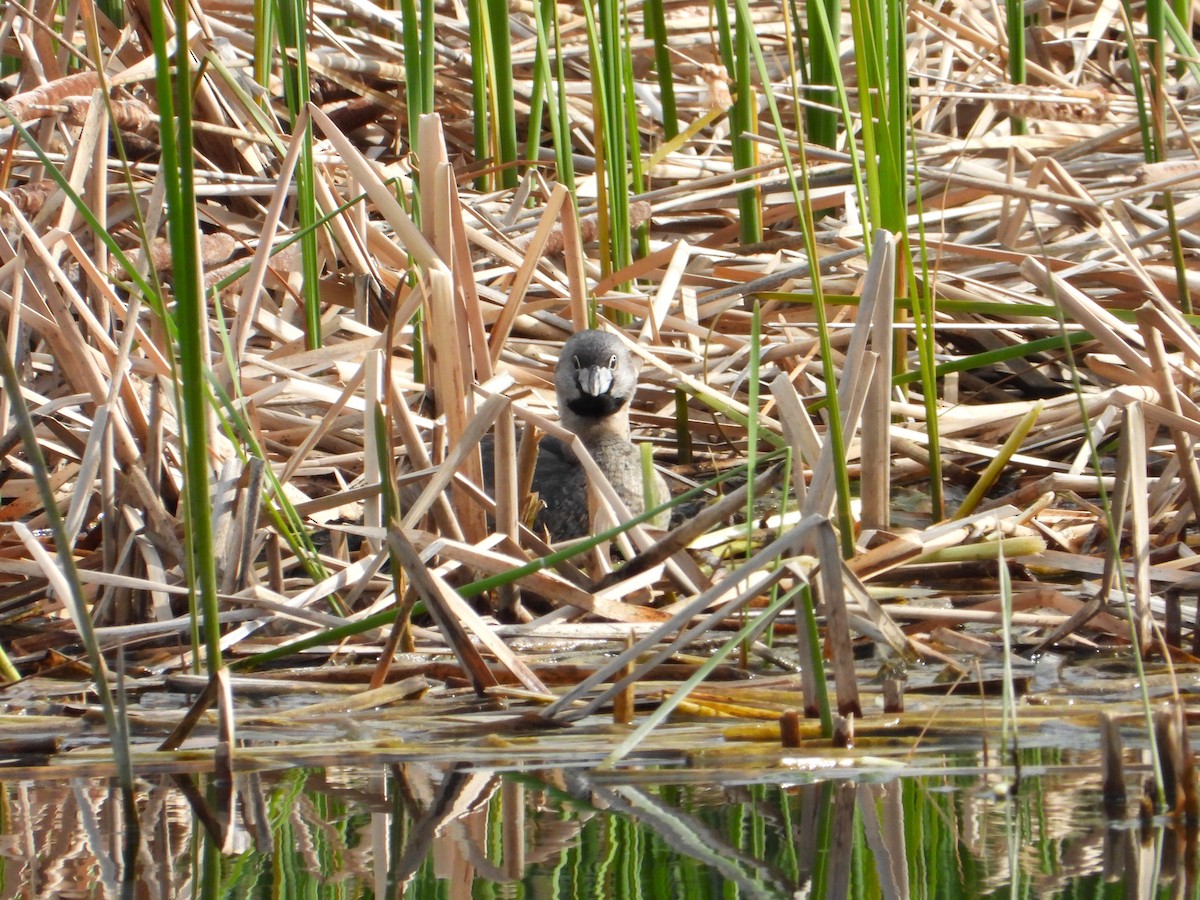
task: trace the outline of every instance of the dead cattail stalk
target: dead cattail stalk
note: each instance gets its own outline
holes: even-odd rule
[[[1119,819],[1124,817],[1127,797],[1123,761],[1123,748],[1118,722],[1110,715],[1102,712],[1100,724],[1100,751],[1101,755],[1102,791],[1106,814],[1111,819]]]
[[[850,749],[854,747],[854,730],[855,716],[851,714],[846,716],[835,715],[833,721],[832,747],[844,749]]]
[[[882,682],[883,708],[885,713],[902,713],[904,709],[904,682],[897,678],[887,678]]]
[[[794,749],[802,746],[802,738],[800,724],[800,716],[795,709],[789,709],[784,712],[779,720],[781,745],[785,748]]]
[[[623,725],[632,725],[634,717],[634,688],[635,682],[631,680],[626,683],[613,697],[612,715],[614,724]],[[617,677],[622,679],[633,671],[634,660],[631,656],[618,672]],[[631,633],[626,636],[623,648],[627,651],[633,647],[635,636]]]

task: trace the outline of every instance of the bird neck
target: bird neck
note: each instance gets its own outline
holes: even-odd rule
[[[628,441],[630,430],[627,410],[622,409],[619,413],[599,418],[582,416],[568,410],[561,411],[561,424],[582,439],[585,445],[591,445],[606,440],[616,439]]]

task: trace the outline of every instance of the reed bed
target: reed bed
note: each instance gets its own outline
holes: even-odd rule
[[[508,48],[482,62],[475,6],[424,6],[403,12],[341,1],[313,5],[303,52],[263,56],[261,24],[250,3],[199,4],[172,22],[117,21],[88,4],[62,12],[8,3],[0,20],[0,49],[22,64],[3,81],[0,305],[10,377],[0,407],[0,676],[35,687],[55,678],[115,685],[118,664],[146,690],[209,664],[204,700],[163,745],[179,747],[204,707],[236,694],[222,669],[313,668],[332,683],[343,668],[372,689],[421,669],[430,691],[472,690],[532,711],[507,726],[590,715],[646,681],[673,659],[691,660],[664,715],[710,672],[690,652],[790,676],[794,701],[832,739],[838,722],[864,716],[855,654],[944,666],[966,678],[975,658],[1044,648],[1110,648],[1195,663],[1197,379],[1200,350],[1191,313],[1196,195],[1194,59],[1184,54],[1159,67],[1148,98],[1130,81],[1129,47],[1140,53],[1145,29],[1110,7],[1044,3],[1027,29],[1022,84],[1002,59],[1008,32],[995,7],[912,5],[907,31],[908,116],[886,123],[899,150],[865,152],[862,98],[901,88],[846,60],[833,95],[793,88],[792,22],[777,5],[744,2],[724,27],[699,6],[631,4],[607,22],[570,7],[525,4],[497,17]],[[527,527],[519,430],[555,433],[552,370],[556,347],[574,330],[597,323],[619,330],[643,365],[633,424],[676,494],[674,528],[663,536],[625,518],[600,490],[600,546],[549,547]],[[504,448],[495,503],[483,491],[478,442],[489,431]],[[598,81],[597,41],[625,34],[611,86]],[[814,109],[838,123],[830,147],[806,141]],[[300,58],[311,97],[284,102]],[[168,235],[164,221],[194,207],[196,226]],[[500,65],[512,89],[475,90]],[[613,120],[622,122],[625,156],[614,156]],[[613,658],[574,666],[581,647]],[[204,303],[185,318],[184,285]],[[172,89],[191,109],[163,113]]]

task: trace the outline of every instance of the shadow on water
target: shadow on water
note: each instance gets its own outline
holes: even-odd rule
[[[1023,762],[1025,776],[1016,790],[963,759],[946,759],[954,773],[898,777],[889,772],[834,778],[777,770],[768,779],[734,784],[687,770],[616,772],[570,769],[504,772],[416,763],[368,768],[302,768],[237,775],[233,786],[217,784],[211,776],[169,776],[141,783],[137,801],[142,839],[133,860],[118,860],[127,830],[117,790],[104,780],[0,782],[0,899],[121,896],[120,872],[135,873],[124,895],[149,898],[210,897],[426,898],[439,897],[789,898],[794,897],[1196,897],[1196,839],[1163,819],[1106,821],[1093,768],[1073,751],[1038,752]]]

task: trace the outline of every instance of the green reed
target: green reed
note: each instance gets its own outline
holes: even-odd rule
[[[304,117],[306,135],[294,176],[296,185],[297,215],[302,232],[301,251],[306,340],[310,349],[321,346],[321,300],[319,291],[321,268],[316,232],[312,228],[318,217],[315,187],[316,175],[311,127]],[[304,0],[278,0],[276,10],[282,54],[281,63],[285,96],[294,128],[301,119],[301,114],[311,95],[311,84],[307,58],[307,35],[308,7]]]
[[[168,239],[172,249],[175,276],[173,288],[178,364],[176,387],[182,427],[184,493],[186,498],[185,537],[189,558],[187,567],[194,616],[201,616],[208,671],[214,674],[222,665],[218,616],[216,559],[211,512],[208,419],[209,411],[207,310],[203,291],[193,161],[195,157],[190,52],[186,42],[178,42],[172,59],[168,50],[168,32],[162,4],[150,4],[154,51],[157,62],[156,82],[161,120],[162,161],[160,170],[166,189]],[[181,3],[176,10],[175,35],[188,33],[188,7]]]

